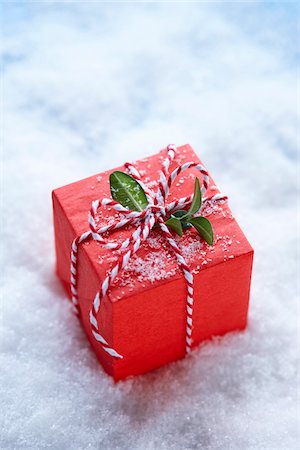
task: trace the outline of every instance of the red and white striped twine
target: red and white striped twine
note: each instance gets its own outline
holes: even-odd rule
[[[125,166],[132,177],[136,179],[145,191],[148,202],[147,208],[143,212],[138,212],[127,209],[117,202],[107,198],[93,201],[88,217],[89,230],[73,240],[71,252],[70,283],[71,287],[72,301],[76,314],[80,315],[77,286],[78,278],[78,248],[81,243],[91,238],[99,242],[108,249],[121,249],[125,251],[103,281],[99,290],[95,296],[90,313],[90,322],[93,335],[107,353],[116,358],[124,357],[112,348],[100,333],[97,317],[101,306],[101,302],[117,275],[124,269],[131,258],[138,250],[143,242],[147,239],[154,225],[158,225],[166,239],[174,251],[178,263],[183,273],[187,286],[186,309],[186,353],[190,352],[192,344],[193,318],[193,276],[177,244],[165,223],[166,218],[176,210],[189,207],[193,199],[193,195],[176,200],[168,204],[166,202],[172,184],[179,174],[191,168],[197,169],[203,175],[203,183],[201,189],[203,195],[206,191],[209,183],[209,175],[203,166],[197,163],[189,162],[180,165],[170,174],[169,169],[176,153],[175,145],[168,145],[167,150],[167,155],[162,165],[157,192],[155,193],[144,184],[137,168],[132,163],[126,163]],[[98,228],[95,219],[98,209],[102,206],[109,206],[126,216],[123,220]],[[128,225],[137,225],[132,235],[121,243],[114,242],[103,238],[103,233],[110,232],[122,228]],[[227,196],[217,194],[211,197],[202,199],[204,204],[207,200],[214,201],[226,200]]]

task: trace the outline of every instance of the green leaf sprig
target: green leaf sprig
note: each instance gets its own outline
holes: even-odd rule
[[[173,213],[169,219],[164,223],[179,235],[182,236],[184,230],[188,229],[192,226],[196,229],[199,234],[209,245],[213,245],[214,238],[212,226],[210,222],[207,218],[203,217],[193,217],[193,215],[199,211],[201,207],[202,203],[202,197],[199,179],[196,176],[194,186],[194,194],[192,203],[188,211],[183,210],[179,210]]]
[[[199,234],[209,245],[213,245],[214,237],[211,223],[206,217],[192,217],[200,210],[202,203],[202,197],[199,179],[196,176],[194,186],[194,194],[192,203],[188,211],[184,210],[175,211],[165,222],[165,224],[181,237],[184,231],[193,226]],[[123,206],[131,210],[140,212],[146,209],[148,202],[146,195],[141,185],[131,176],[121,171],[116,171],[110,174],[110,187],[112,198],[117,201]]]

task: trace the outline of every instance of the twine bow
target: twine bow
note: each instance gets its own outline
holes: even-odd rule
[[[116,277],[126,266],[132,257],[138,250],[143,242],[147,239],[155,224],[159,227],[163,235],[173,250],[179,266],[183,273],[187,286],[186,309],[186,352],[190,353],[192,342],[193,318],[193,275],[186,262],[177,244],[168,228],[164,222],[176,210],[189,207],[193,199],[193,195],[176,200],[168,204],[166,202],[172,184],[181,173],[191,168],[197,169],[203,175],[202,195],[206,192],[209,182],[209,174],[200,163],[188,162],[178,166],[170,174],[169,169],[177,151],[175,145],[168,145],[167,154],[163,162],[160,174],[158,189],[155,193],[145,185],[137,168],[132,163],[126,163],[125,166],[131,175],[143,188],[148,201],[148,206],[141,212],[132,211],[124,207],[115,200],[105,198],[93,201],[88,217],[89,229],[79,237],[75,238],[72,244],[71,257],[71,275],[70,280],[73,305],[76,313],[80,314],[78,302],[77,282],[78,248],[79,244],[91,238],[100,243],[106,248],[117,250],[127,250],[119,257],[118,261],[105,278],[95,296],[90,313],[90,323],[93,335],[107,353],[116,358],[124,357],[111,347],[100,333],[97,317],[100,309],[101,302]],[[102,206],[108,206],[125,215],[125,218],[103,227],[97,227],[95,219],[98,209]],[[136,225],[134,232],[121,243],[104,239],[102,235],[129,225]],[[217,194],[209,198],[203,198],[203,202],[224,200],[228,197]]]

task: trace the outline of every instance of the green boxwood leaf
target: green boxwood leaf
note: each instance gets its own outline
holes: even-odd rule
[[[165,223],[168,227],[175,231],[179,236],[182,236],[183,234],[182,224],[178,218],[174,217],[171,216]]]
[[[194,195],[192,203],[190,208],[188,212],[191,215],[195,214],[200,208],[202,203],[202,197],[199,179],[196,176],[194,184]]]
[[[147,207],[148,203],[145,193],[143,189],[139,183],[132,177],[124,172],[119,171],[115,171],[110,174],[110,189],[112,198],[118,202],[123,206],[131,210],[136,211],[143,211]]]
[[[213,243],[214,239],[212,226],[209,220],[204,217],[197,217],[190,219],[190,223],[194,226],[200,235],[209,245],[213,245]]]

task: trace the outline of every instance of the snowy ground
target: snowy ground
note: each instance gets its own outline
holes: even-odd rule
[[[2,232],[5,237],[2,271],[1,405],[2,409],[0,447],[4,449],[114,449],[147,450],[195,449],[291,450],[297,448],[296,381],[296,292],[296,193],[297,135],[296,29],[297,3],[162,3],[156,4],[73,2],[4,2],[2,3],[4,80],[2,91],[4,103],[4,216]],[[160,149],[170,142],[192,144],[211,171],[222,190],[230,196],[230,204],[256,252],[248,331],[207,344],[193,353],[192,357],[147,375],[115,385],[99,366],[71,312],[63,290],[54,275],[54,251],[50,193],[53,188]]]

